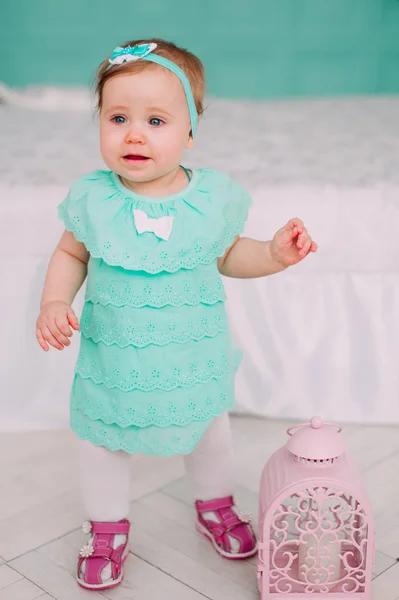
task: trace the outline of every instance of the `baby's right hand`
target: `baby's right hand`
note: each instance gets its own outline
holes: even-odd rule
[[[48,351],[50,345],[59,350],[63,350],[64,346],[69,346],[71,342],[69,339],[73,334],[71,327],[77,331],[79,328],[79,322],[72,308],[66,302],[58,301],[52,301],[45,304],[41,309],[36,325],[36,333],[37,341],[44,351]]]

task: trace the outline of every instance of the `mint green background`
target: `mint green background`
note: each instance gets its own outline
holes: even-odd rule
[[[208,91],[217,96],[257,98],[351,94],[399,93],[399,0],[108,0],[0,0],[0,79],[13,86],[32,84],[91,84],[97,64],[118,44],[133,38],[150,36],[167,38],[189,48],[204,61],[207,71]]]

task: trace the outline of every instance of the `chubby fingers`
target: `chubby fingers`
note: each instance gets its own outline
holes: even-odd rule
[[[59,317],[52,321],[37,328],[36,333],[37,341],[44,351],[48,351],[50,345],[59,350],[63,350],[65,346],[69,346],[71,342],[69,338],[73,335],[73,333],[66,319],[61,317]]]
[[[45,325],[37,330],[37,338],[40,344],[39,338],[40,334],[41,338],[47,346],[48,350],[48,344],[59,350],[63,350],[64,346],[60,342],[54,334],[55,332],[53,326],[50,330],[50,326]],[[40,333],[38,336],[38,331]],[[40,345],[43,347],[41,343]]]
[[[47,352],[49,350],[49,346],[45,339],[44,338],[41,329],[38,328],[36,331],[36,337],[39,344],[43,350]]]
[[[303,222],[298,218],[294,218],[289,221],[283,229],[285,234],[289,242],[300,236],[303,232],[305,228]]]
[[[317,243],[313,241],[311,237],[306,228],[302,226],[301,230],[298,234],[296,241],[296,245],[301,256],[306,256],[310,252],[316,252],[318,248]]]
[[[67,319],[70,326],[75,330],[79,330],[79,321],[71,307],[68,311],[67,315]]]

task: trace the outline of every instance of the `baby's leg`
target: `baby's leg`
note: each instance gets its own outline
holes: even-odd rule
[[[111,451],[104,447],[97,446],[88,441],[79,441],[79,458],[81,485],[84,507],[88,520],[86,533],[91,533],[86,544],[81,551],[78,567],[78,583],[86,589],[99,590],[117,585],[121,582],[123,575],[123,562],[128,553],[128,535],[130,523],[127,519],[129,508],[130,466],[130,455],[122,451]]]
[[[185,464],[196,502],[197,521],[196,526],[199,532],[211,541],[216,551],[226,558],[234,559],[247,558],[254,555],[257,550],[256,537],[249,520],[237,513],[233,497],[234,475],[233,454],[231,432],[228,414],[224,413],[213,420],[209,428],[192,453],[185,457]]]
[[[198,444],[192,452],[184,457],[185,466],[195,499],[204,501],[232,495],[234,486],[234,469],[232,440],[230,424],[228,413],[223,413],[212,421],[208,429]]]
[[[129,510],[130,470],[130,455],[122,451],[112,451],[104,447],[97,446],[88,441],[79,441],[79,458],[81,481],[81,486],[84,506],[88,519],[94,521],[117,521],[127,518]]]

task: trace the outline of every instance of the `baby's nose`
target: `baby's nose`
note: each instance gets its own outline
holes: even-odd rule
[[[140,127],[135,126],[130,128],[129,129],[126,135],[126,141],[129,142],[136,143],[140,142],[144,142],[144,135]]]

